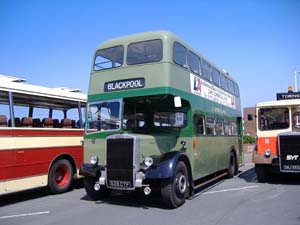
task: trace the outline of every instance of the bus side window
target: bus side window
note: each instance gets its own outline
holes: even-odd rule
[[[213,118],[208,117],[207,119],[206,117],[206,134],[209,135],[214,135],[216,134],[215,129],[215,119]]]
[[[204,133],[204,117],[203,115],[195,114],[194,117],[194,135],[203,135]]]
[[[185,68],[187,68],[187,49],[182,45],[177,42],[174,42],[173,49],[173,59],[175,63]]]

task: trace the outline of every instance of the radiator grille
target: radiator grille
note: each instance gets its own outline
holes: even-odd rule
[[[107,178],[107,185],[109,188],[120,189],[130,189],[134,188],[134,164],[133,160],[134,152],[134,138],[117,138],[115,139],[107,139],[107,172],[106,170]]]
[[[280,170],[284,172],[300,172],[300,134],[296,134],[292,133],[292,134],[279,135],[279,145],[278,143],[279,148]]]

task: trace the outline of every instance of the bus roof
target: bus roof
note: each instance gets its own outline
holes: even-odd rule
[[[300,105],[300,99],[292,99],[290,100],[284,100],[270,101],[258,103],[256,105],[257,108],[264,107],[281,106],[289,106]]]
[[[64,88],[65,87],[55,88],[50,88],[42,86],[27,84],[25,79],[11,76],[4,75],[0,75],[0,91],[6,91],[15,93],[19,93],[38,96],[63,99],[77,101],[86,102],[87,100],[87,95],[82,93],[80,93],[78,89]]]
[[[122,45],[126,46],[131,43],[138,42],[155,39],[159,39],[167,41],[174,41],[178,42],[182,44],[190,50],[195,53],[201,58],[211,65],[212,66],[216,68],[226,76],[230,77],[233,81],[234,80],[230,75],[225,69],[222,69],[217,66],[184,41],[180,38],[171,32],[169,31],[161,30],[157,30],[159,31],[153,31],[128,35],[115,38],[103,42],[99,45],[97,47],[95,51],[95,53],[100,49],[104,49],[110,47],[116,46],[118,45]]]

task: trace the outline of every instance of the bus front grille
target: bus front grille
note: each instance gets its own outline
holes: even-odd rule
[[[279,135],[278,142],[279,152],[280,170],[284,172],[296,172],[300,173],[300,135],[299,131],[298,133],[292,132],[294,133],[288,133]]]
[[[114,189],[120,189],[127,190],[134,189],[134,138],[114,138],[112,139],[107,139],[106,154],[107,152],[107,166],[106,170],[107,182],[107,187]]]

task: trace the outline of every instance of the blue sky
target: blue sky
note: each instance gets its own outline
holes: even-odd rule
[[[78,88],[87,94],[89,76],[94,49],[102,42],[112,38],[129,34],[157,30],[167,30],[174,33],[219,67],[228,71],[235,79],[239,83],[243,107],[249,107],[260,101],[275,100],[276,92],[285,92],[290,84],[294,87],[294,70],[300,70],[300,0],[292,0],[180,0],[160,1],[126,0],[105,1],[95,0],[53,0],[49,1],[29,0],[0,0],[0,74],[7,74],[25,78],[29,83],[51,87],[66,86]]]

